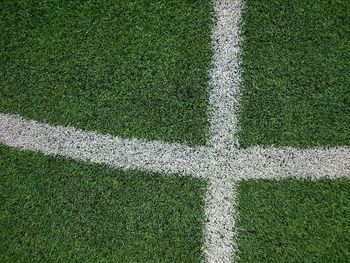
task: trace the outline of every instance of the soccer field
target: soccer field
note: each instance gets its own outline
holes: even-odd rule
[[[185,0],[57,1],[59,0],[0,2],[0,68],[0,262],[349,262],[350,257],[350,2],[345,0],[336,1]]]

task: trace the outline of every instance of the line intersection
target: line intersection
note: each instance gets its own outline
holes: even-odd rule
[[[292,148],[266,148],[258,146],[245,149],[239,149],[239,143],[236,137],[237,127],[237,112],[240,93],[239,87],[240,77],[239,45],[240,41],[240,25],[242,0],[216,0],[215,4],[216,24],[213,31],[212,42],[214,51],[213,68],[211,73],[209,105],[210,109],[210,132],[211,136],[207,146],[192,147],[180,144],[132,139],[122,139],[114,136],[79,130],[73,127],[56,126],[25,119],[16,115],[4,113],[0,113],[0,143],[13,147],[21,149],[41,152],[45,154],[54,155],[120,168],[126,170],[131,169],[183,176],[189,176],[208,180],[208,185],[205,209],[205,243],[202,247],[206,262],[234,262],[235,257],[237,234],[234,221],[237,217],[235,187],[238,180],[261,179],[306,178],[310,179],[350,177],[350,147],[302,149]]]

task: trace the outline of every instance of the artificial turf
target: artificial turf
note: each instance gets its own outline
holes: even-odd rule
[[[238,190],[239,210],[238,233],[239,238],[238,251],[238,262],[327,262],[350,262],[350,179],[334,180],[321,180],[315,181],[290,179],[279,181],[259,180],[243,181],[239,183]]]
[[[191,144],[205,144],[208,135],[207,110],[209,72],[212,54],[211,43],[211,30],[213,22],[213,4],[211,0],[155,0],[87,1],[53,0],[34,1],[26,0],[6,0],[0,2],[0,88],[0,112],[16,113],[22,116],[54,124],[70,125],[84,129],[113,134],[125,138],[133,137]]]
[[[350,1],[346,0],[331,1],[327,0],[293,0],[289,1],[279,0],[260,1],[254,0],[244,0],[243,23],[242,60],[242,83],[243,95],[241,101],[239,138],[243,147],[254,145],[295,146],[300,147],[321,146],[350,145],[350,29]]]
[[[25,152],[0,146],[0,262],[201,262],[201,249],[203,242],[203,206],[205,190],[205,182],[200,180],[171,176],[165,177],[155,174],[131,171],[126,172],[100,166],[85,164],[56,157],[45,156],[39,153]]]

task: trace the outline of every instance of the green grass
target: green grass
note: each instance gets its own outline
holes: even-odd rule
[[[16,113],[26,117],[55,124],[70,125],[84,129],[113,134],[126,138],[132,137],[161,140],[191,144],[205,144],[208,132],[207,115],[208,83],[212,52],[211,47],[211,34],[213,5],[211,0],[163,0],[79,1],[57,0],[35,1],[24,0],[20,1],[6,0],[0,3],[0,26],[1,30],[0,43],[0,112]]]
[[[253,145],[298,146],[298,147],[321,146],[350,145],[350,29],[350,1],[346,0],[329,1],[325,0],[307,0],[303,1],[295,0],[288,1],[280,0],[259,1],[253,0],[246,0],[243,15],[243,32],[244,40],[242,45],[243,89],[244,94],[241,105],[240,120],[241,131],[239,135],[243,147]]]
[[[238,224],[239,240],[239,262],[321,262],[350,262],[350,179],[336,180],[303,181],[290,179],[292,180],[274,181],[259,180],[255,181],[244,181],[240,183],[238,188],[239,196],[239,220]]]
[[[154,174],[129,171],[125,172],[95,165],[84,164],[56,157],[49,157],[38,153],[24,152],[0,146],[0,262],[200,262],[203,239],[203,206],[205,190],[205,181],[178,177],[164,177]]]

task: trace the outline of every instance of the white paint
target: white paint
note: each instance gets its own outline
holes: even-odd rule
[[[205,208],[205,235],[204,254],[207,262],[213,262],[217,263],[222,262],[233,262],[234,258],[234,252],[236,248],[236,235],[234,221],[234,217],[235,213],[234,209],[235,199],[235,194],[234,181],[227,178],[215,178],[209,180]]]
[[[240,64],[239,55],[240,33],[241,8],[242,0],[217,0],[215,4],[216,24],[213,31],[212,39],[212,43],[214,51],[213,60],[213,68],[211,74],[209,103],[210,107],[210,140],[209,145],[218,148],[231,148],[240,146],[236,137],[237,129],[237,113],[240,96],[240,91],[239,87],[240,81]]]
[[[7,145],[17,148],[42,152],[46,154],[54,155],[58,155],[74,159],[121,168],[126,170],[131,169],[156,172],[173,173],[177,173],[185,175],[189,174],[201,177],[202,171],[205,171],[211,164],[207,162],[207,154],[208,150],[202,147],[194,148],[178,144],[169,144],[161,142],[150,142],[142,140],[132,139],[123,139],[109,135],[103,135],[92,132],[83,131],[72,127],[54,126],[24,119],[15,115],[0,113],[0,142]]]
[[[126,170],[130,169],[175,174],[200,178],[229,178],[234,180],[249,179],[274,179],[292,177],[320,179],[318,178],[333,178],[350,177],[350,147],[341,147],[322,149],[269,148],[255,147],[240,150],[220,151],[214,148],[206,147],[191,147],[179,144],[171,144],[158,141],[148,141],[133,139],[123,139],[109,135],[103,135],[93,132],[83,131],[72,127],[56,126],[41,123],[31,120],[27,120],[15,115],[0,113],[0,143],[17,148],[40,152],[51,155],[59,155],[77,160],[84,161],[116,167]]]
[[[293,148],[289,147],[285,148],[264,148],[257,146],[245,150],[241,150],[238,162],[232,168],[232,162],[230,170],[235,172],[240,179],[274,179],[295,178],[320,179],[325,178],[332,179],[336,179],[344,177],[350,177],[350,147],[321,148],[301,149]],[[235,154],[227,158],[235,158]]]

